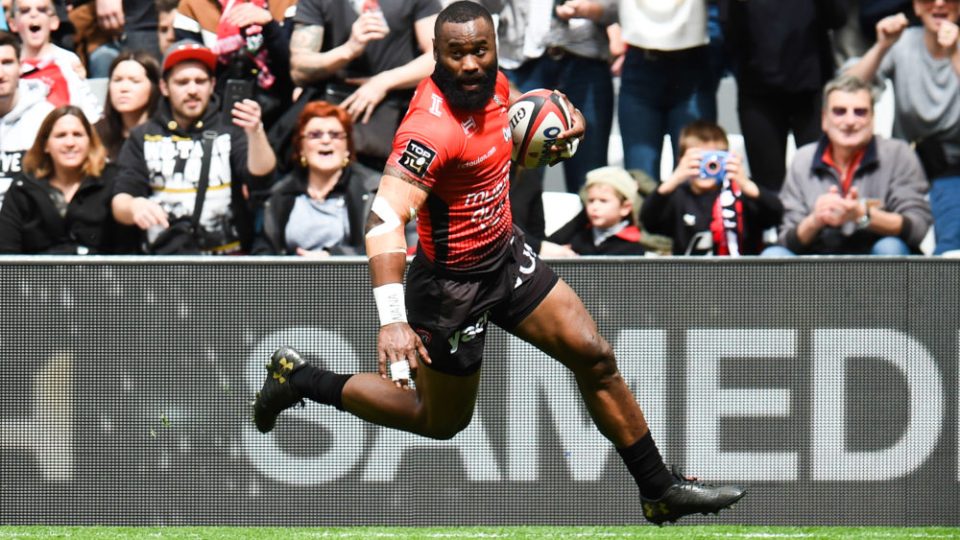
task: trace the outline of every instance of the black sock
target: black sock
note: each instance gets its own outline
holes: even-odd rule
[[[342,375],[308,364],[293,373],[290,377],[290,382],[297,391],[303,396],[321,404],[331,405],[342,411],[342,389],[352,374]]]
[[[649,432],[631,446],[617,450],[637,484],[643,497],[649,499],[659,499],[668,488],[675,483],[675,479],[666,467],[650,432]]]

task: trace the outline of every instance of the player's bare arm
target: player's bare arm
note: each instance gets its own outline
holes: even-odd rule
[[[388,166],[382,179],[366,227],[366,246],[373,289],[381,324],[378,339],[378,370],[381,377],[387,378],[387,365],[399,371],[391,374],[398,387],[406,387],[411,378],[415,379],[420,359],[429,364],[430,358],[421,340],[407,323],[402,283],[406,262],[406,244],[404,229],[407,222],[414,217],[427,198],[428,193],[425,187],[394,167]],[[394,368],[394,363],[402,367]],[[409,373],[401,372],[409,368]]]

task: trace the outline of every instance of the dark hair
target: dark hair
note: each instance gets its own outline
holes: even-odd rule
[[[110,155],[115,157],[124,142],[122,117],[113,107],[109,91],[109,82],[117,66],[124,61],[133,61],[139,64],[144,68],[147,77],[151,84],[151,91],[146,107],[147,117],[151,117],[155,111],[160,98],[159,82],[160,78],[160,69],[159,64],[155,58],[147,52],[138,50],[134,51],[123,51],[112,61],[109,68],[107,92],[103,112],[103,118],[98,124],[98,129],[105,145]]]
[[[493,27],[494,25],[492,16],[486,8],[477,3],[465,0],[460,0],[450,4],[440,12],[435,22],[434,35],[438,36],[444,23],[466,23],[481,18],[485,19]]]
[[[180,0],[155,0],[155,8],[158,14],[160,13],[172,11],[177,9]]]
[[[10,46],[14,48],[17,60],[19,62],[21,51],[21,42],[19,38],[16,34],[6,31],[0,31],[0,46]]]
[[[66,116],[73,116],[79,119],[90,141],[88,155],[82,166],[82,170],[85,176],[98,177],[103,171],[106,161],[106,150],[96,132],[80,108],[72,105],[65,105],[52,110],[45,118],[39,128],[33,145],[27,152],[23,160],[23,170],[37,178],[47,178],[54,173],[54,165],[51,156],[47,153],[45,148],[55,124],[58,120]]]
[[[341,107],[329,103],[325,101],[315,101],[307,104],[298,117],[297,125],[292,136],[292,158],[294,163],[298,165],[301,158],[300,149],[304,130],[307,123],[314,118],[321,117],[328,117],[335,118],[340,121],[347,135],[346,141],[349,154],[351,161],[355,157],[353,145],[352,130],[352,121],[350,115]]]
[[[683,128],[679,136],[679,154],[682,156],[687,149],[685,143],[685,139],[690,138],[695,138],[705,143],[712,142],[721,142],[729,146],[727,135],[723,128],[714,122],[703,120],[695,120]]]

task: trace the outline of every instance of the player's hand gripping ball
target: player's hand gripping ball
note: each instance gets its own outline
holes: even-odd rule
[[[536,89],[525,93],[510,106],[508,113],[513,142],[512,158],[513,162],[527,168],[536,168],[550,164],[558,156],[548,151],[551,146],[557,144],[557,136],[572,125],[571,115],[563,99],[553,91],[545,89]],[[573,156],[579,143],[579,139],[566,140],[559,157],[564,160]]]

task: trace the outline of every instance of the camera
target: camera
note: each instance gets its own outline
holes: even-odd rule
[[[726,173],[726,164],[729,154],[725,151],[706,151],[701,155],[700,177],[705,178],[713,178],[717,184],[722,184]]]

